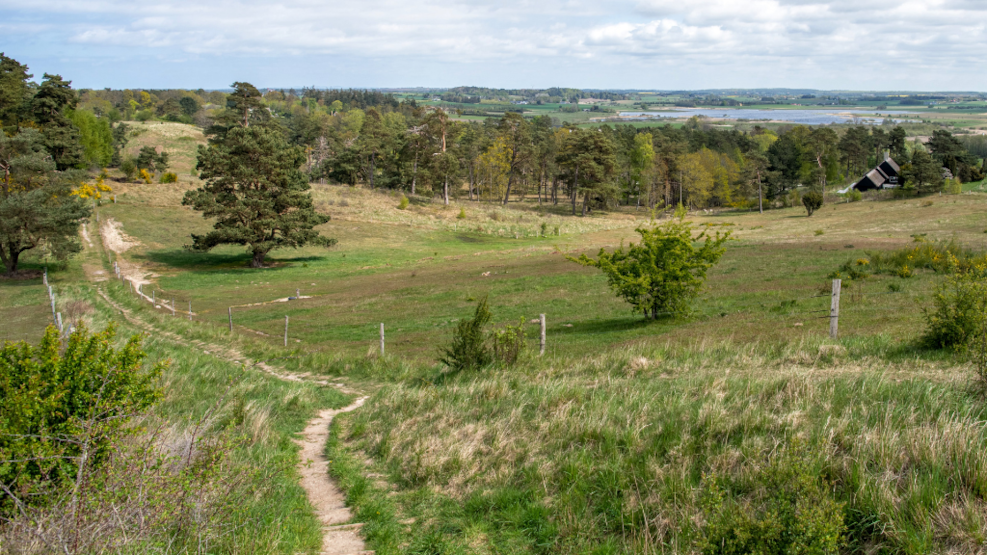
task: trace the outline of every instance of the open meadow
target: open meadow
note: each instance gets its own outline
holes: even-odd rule
[[[727,553],[728,531],[813,542],[824,536],[845,553],[983,553],[987,545],[987,405],[975,388],[967,359],[919,345],[933,291],[943,276],[920,267],[906,277],[875,272],[849,280],[847,268],[866,268],[875,254],[953,241],[975,252],[987,251],[987,196],[973,186],[964,194],[826,204],[809,218],[803,208],[694,211],[685,218],[706,233],[730,232],[725,252],[691,311],[647,321],[611,292],[602,273],[566,259],[639,240],[634,228],[648,224],[652,215],[631,205],[574,217],[568,204],[541,204],[533,198],[507,204],[413,197],[405,210],[391,191],[312,183],[315,208],[332,219],[317,229],[338,245],[273,251],[266,268],[252,270],[243,247],[223,246],[203,255],[183,248],[212,225],[180,202],[184,192],[201,184],[193,174],[194,147],[205,142],[198,128],[176,123],[136,124],[135,150],[144,144],[165,144],[180,180],[169,185],[114,182],[87,227],[83,254],[48,272],[62,317],[97,328],[116,321],[120,335],[147,332],[151,360],[172,360],[163,378],[165,397],[155,417],[184,423],[174,433],[188,435],[198,419],[236,434],[230,465],[244,476],[237,489],[246,501],[229,517],[229,530],[248,530],[257,537],[246,545],[226,536],[216,540],[220,552],[319,553],[319,523],[297,482],[298,433],[320,408],[341,408],[362,393],[369,396],[362,408],[336,419],[326,453],[367,543],[378,553]],[[485,297],[497,328],[522,322],[528,344],[518,363],[455,374],[436,362],[460,321]],[[52,320],[41,278],[0,281],[0,340],[34,340]],[[838,339],[829,339],[830,280],[843,271]],[[538,315],[547,317],[547,350],[538,357]],[[24,267],[40,270],[48,262],[32,257]],[[385,328],[386,354],[380,355],[380,324]]]

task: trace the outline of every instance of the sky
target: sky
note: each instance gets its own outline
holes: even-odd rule
[[[592,0],[278,0],[0,0],[0,51],[29,66],[39,81],[44,72],[60,74],[78,88],[227,88],[235,81],[248,81],[260,87],[449,87],[467,85],[506,88],[562,87],[652,90],[779,87],[842,90],[987,91],[982,59],[987,43],[987,0],[833,0]]]

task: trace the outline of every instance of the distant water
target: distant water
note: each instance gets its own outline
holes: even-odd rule
[[[659,111],[623,111],[619,113],[623,116],[629,116],[636,119],[685,118],[700,115],[712,118],[785,121],[798,124],[815,125],[850,122],[855,116],[869,123],[882,123],[885,118],[875,116],[875,110],[845,109],[811,110],[733,109],[674,109]],[[914,112],[881,110],[880,115],[914,115]],[[843,114],[853,114],[854,116],[838,115],[836,111]]]

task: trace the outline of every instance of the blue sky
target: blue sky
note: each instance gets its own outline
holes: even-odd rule
[[[0,0],[0,51],[28,65],[38,79],[45,72],[61,74],[77,87],[226,88],[234,81],[249,81],[259,86],[384,87],[473,85],[508,88],[562,86],[589,88],[673,89],[778,87],[868,90],[987,90],[987,75],[980,62],[987,43],[987,0],[892,1],[888,0],[641,0],[637,1],[527,0],[472,1],[450,0],[275,1],[233,0]]]

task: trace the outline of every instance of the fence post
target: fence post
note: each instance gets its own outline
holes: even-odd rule
[[[284,342],[284,347],[287,347],[288,341],[288,331],[289,317],[287,314],[285,317]]]
[[[189,301],[188,318],[190,322],[192,319],[192,308],[191,301]]]
[[[296,289],[296,299],[300,298],[300,289]]]
[[[63,331],[62,317],[61,313],[57,313],[56,320],[57,327],[60,333],[61,332]]]
[[[838,324],[840,301],[841,279],[834,279],[832,284],[830,324],[830,337],[833,339],[837,339],[838,335]]]
[[[175,301],[173,298],[171,305],[171,309],[173,317],[177,316],[176,315],[175,306]]]
[[[544,355],[546,346],[546,314],[540,314],[540,356]]]
[[[232,311],[232,307],[228,307],[229,327],[229,331],[232,332],[233,330]]]
[[[152,288],[152,305],[156,305],[156,290],[153,290]]]
[[[385,332],[384,323],[380,323],[380,348],[382,358],[385,354]]]

